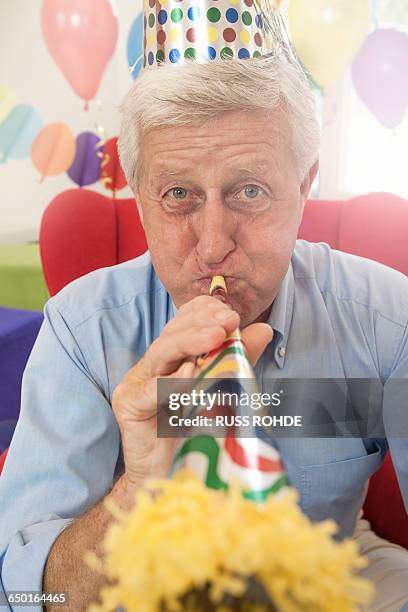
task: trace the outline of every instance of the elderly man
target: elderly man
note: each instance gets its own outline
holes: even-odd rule
[[[394,426],[407,406],[397,405],[389,386],[391,379],[408,377],[408,281],[403,275],[372,262],[330,250],[327,245],[295,242],[304,206],[316,172],[319,140],[313,102],[305,77],[281,54],[265,57],[178,66],[164,65],[143,74],[125,99],[120,144],[121,160],[136,199],[150,250],[140,258],[115,267],[94,272],[67,287],[46,305],[44,323],[25,372],[21,416],[0,483],[1,509],[0,553],[3,590],[69,591],[70,610],[81,610],[96,597],[103,581],[82,562],[85,550],[98,550],[112,517],[103,503],[108,497],[127,510],[146,479],[166,475],[177,441],[157,437],[156,378],[192,376],[192,358],[215,347],[239,325],[259,380],[278,377],[323,378],[376,378],[384,386],[383,410],[389,423],[395,409]],[[335,518],[342,537],[353,535],[369,477],[379,468],[389,445],[405,499],[408,503],[407,442],[403,439],[287,439],[277,441],[291,481],[298,488],[303,509],[312,519]],[[356,536],[372,554],[373,563],[367,571],[379,587],[372,610],[399,610],[408,600],[408,553],[374,538],[367,524],[360,521]],[[224,275],[233,309],[207,295],[212,275]]]

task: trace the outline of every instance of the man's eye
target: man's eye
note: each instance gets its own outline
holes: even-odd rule
[[[271,203],[271,197],[265,189],[256,184],[247,184],[240,188],[232,197],[229,203],[229,206],[239,211],[247,213],[255,213],[267,210]]]
[[[253,184],[249,185],[246,185],[243,190],[244,193],[246,198],[253,199],[257,197],[263,190],[259,187],[256,185],[251,185]]]
[[[178,187],[171,189],[169,192],[174,198],[179,199],[183,199],[187,197],[187,190],[184,189],[179,187]]]

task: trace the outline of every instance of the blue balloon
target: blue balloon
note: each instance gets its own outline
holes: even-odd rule
[[[140,13],[133,23],[129,32],[127,44],[127,51],[128,65],[131,70],[132,77],[136,79],[142,67],[143,55],[143,14]]]
[[[36,109],[29,105],[17,105],[9,114],[0,126],[0,162],[4,162],[8,159],[22,159],[30,156],[31,145],[43,126],[43,121],[40,115]]]

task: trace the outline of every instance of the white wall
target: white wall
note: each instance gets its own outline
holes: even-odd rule
[[[45,124],[58,121],[66,123],[76,136],[83,131],[94,131],[98,122],[104,126],[107,138],[117,135],[119,126],[118,104],[133,82],[127,67],[127,41],[130,27],[142,8],[142,0],[116,0],[119,16],[119,37],[115,53],[102,79],[97,97],[102,103],[101,110],[94,101],[89,112],[83,111],[83,101],[76,96],[49,54],[42,37],[40,25],[41,0],[0,0],[0,85],[7,85],[16,91],[19,104],[30,104],[40,111]],[[377,190],[387,190],[406,197],[408,193],[404,139],[408,129],[408,113],[404,122],[398,129],[396,138],[371,117],[369,111],[359,106],[359,113],[346,101],[357,95],[350,91],[350,77],[348,72],[321,101],[323,112],[323,124],[320,181],[320,188],[313,194],[325,198],[348,197],[355,194]],[[30,158],[23,160],[10,160],[0,166],[0,243],[37,239],[40,219],[44,209],[53,197],[64,190],[77,187],[66,174],[47,178],[40,185],[39,175]],[[377,0],[386,20],[379,25],[389,25],[404,29],[408,27],[407,0]],[[367,162],[367,152],[383,153],[384,163],[378,172],[366,172],[362,181],[361,169]],[[359,152],[352,158],[356,173],[351,177],[345,171],[350,152]],[[96,183],[87,188],[109,195],[102,185]],[[370,139],[358,127],[370,121]],[[118,197],[129,197],[132,192],[127,188],[117,193]],[[387,160],[393,168],[392,172],[386,172]],[[384,148],[384,139],[388,139],[388,149]],[[283,0],[282,7],[286,7],[287,1]],[[379,10],[377,18],[384,16]],[[400,12],[390,11],[399,7]]]
[[[96,103],[91,104],[90,113],[83,110],[83,101],[74,93],[50,55],[41,34],[40,15],[42,0],[0,0],[0,84],[13,88],[17,94],[17,104],[30,104],[39,111],[45,124],[56,122],[64,122],[70,127],[75,137],[83,131],[95,131],[96,119],[104,126],[107,138],[118,135],[119,117],[117,106],[133,82],[127,67],[127,38],[132,23],[142,8],[142,0],[117,0],[119,16],[119,38],[115,52],[103,76],[97,97],[103,104],[99,111]],[[54,196],[65,190],[77,187],[65,173],[55,177],[46,177],[43,183],[39,183],[40,174],[29,157],[23,160],[9,160],[0,166],[0,242],[8,242],[37,239],[40,219],[44,209]],[[102,185],[95,183],[88,188],[109,195]],[[131,191],[127,188],[117,193],[119,197],[129,197]]]

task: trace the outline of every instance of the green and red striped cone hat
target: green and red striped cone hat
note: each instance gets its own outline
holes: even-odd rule
[[[225,490],[233,483],[240,483],[244,497],[262,503],[269,495],[282,493],[290,485],[279,453],[276,447],[257,436],[253,427],[251,437],[238,437],[237,428],[232,425],[226,429],[225,436],[221,438],[199,433],[182,442],[175,455],[171,469],[171,475],[184,468],[193,471],[209,488]],[[200,371],[193,387],[210,393],[219,388],[217,381],[228,379],[232,381],[235,390],[242,393],[251,394],[258,392],[256,378],[248,357],[240,332],[236,330],[224,342],[220,347],[201,357],[196,361]],[[210,293],[227,302],[226,286],[223,277],[216,276],[212,281]]]

